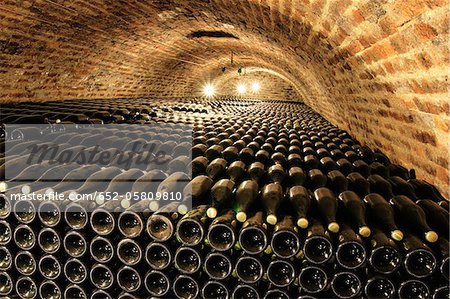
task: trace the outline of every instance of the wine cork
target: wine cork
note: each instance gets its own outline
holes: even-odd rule
[[[277,223],[277,219],[276,215],[271,214],[266,217],[266,222],[272,225],[275,225]]]
[[[182,215],[185,215],[188,211],[188,209],[186,205],[182,204],[180,204],[177,209],[178,213]]]
[[[159,203],[155,201],[152,201],[151,203],[150,201],[149,208],[152,211],[157,211],[159,208]]]
[[[432,231],[427,231],[429,232],[425,233],[425,238],[428,242],[433,243],[437,241],[438,240],[438,236],[436,232]]]
[[[395,230],[391,232],[391,236],[392,238],[393,239],[397,241],[401,241],[403,238],[403,233],[399,230]]]
[[[303,229],[306,229],[308,227],[309,223],[307,219],[305,218],[300,218],[299,220],[298,218],[297,225],[298,226]]]
[[[369,227],[365,226],[363,226],[359,228],[359,234],[364,237],[366,238],[370,236],[371,235],[371,231]]]
[[[208,208],[207,213],[206,213],[209,218],[215,218],[217,215],[217,209],[213,207],[209,207],[211,208]]]
[[[328,229],[330,232],[337,233],[338,233],[340,228],[338,223],[334,222],[332,222],[328,225]]]
[[[246,221],[247,217],[246,213],[241,211],[242,212],[238,212],[236,216],[236,219],[240,222],[242,223]]]

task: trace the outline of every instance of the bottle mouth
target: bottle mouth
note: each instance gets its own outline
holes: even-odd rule
[[[122,261],[125,265],[129,265],[127,266],[138,264],[141,259],[142,255],[142,251],[140,247],[134,240],[128,239],[123,239],[118,243],[117,248],[117,255],[120,261]]]
[[[64,292],[64,298],[70,298],[83,299],[87,299],[87,295],[86,294],[82,288],[75,284],[71,284],[73,285],[68,286]]]
[[[172,255],[168,247],[163,244],[159,243],[151,243],[147,246],[146,250],[146,254],[145,257],[147,262],[153,269],[157,270],[161,270],[167,268],[170,264],[172,260]]]
[[[281,260],[277,260],[271,262],[268,267],[267,271],[267,275],[270,282],[274,285],[278,287],[285,287],[289,285],[294,281],[295,277],[295,271],[292,265],[285,261]]]
[[[271,243],[271,247],[274,253],[278,256],[282,258],[288,258],[292,257],[296,255],[300,249],[300,240],[298,236],[293,232],[289,230],[281,230],[274,233],[272,239]]]
[[[97,261],[103,263],[107,262],[111,260],[114,254],[114,250],[113,246],[109,240],[100,236],[96,236],[91,242],[90,247],[90,252],[93,258]]]
[[[220,253],[211,253],[206,257],[205,264],[205,270],[208,275],[213,278],[219,280],[224,279],[230,275],[232,271],[232,264],[229,258],[226,256]]]
[[[122,268],[121,268],[117,274],[117,278],[118,284],[124,291],[128,292],[132,292],[138,290],[141,285],[141,278],[138,272],[134,269],[130,267],[126,266]]]
[[[363,265],[366,259],[366,251],[363,245],[357,242],[350,241],[348,242],[341,243],[338,247],[336,251],[336,257],[337,261],[343,268],[350,269],[354,269],[358,268]]]
[[[380,246],[382,247],[375,248],[372,252],[370,256],[369,261],[372,266],[377,272],[385,274],[390,274],[397,270],[401,263],[401,257],[399,252],[395,248],[388,246]]]
[[[142,220],[137,213],[130,211],[126,211],[122,213],[121,213],[118,219],[118,224],[119,230],[124,236],[128,238],[132,238],[136,237],[140,235],[143,229],[143,222]]]
[[[246,257],[241,257],[237,262],[235,267],[236,273],[239,279],[245,283],[254,283],[258,281],[262,278],[263,274],[263,267],[260,261],[253,257],[248,256]]]
[[[197,297],[199,292],[199,288],[197,282],[192,278],[186,275],[180,275],[175,279],[173,287],[174,293],[177,297],[177,298],[184,299],[192,299]]]
[[[400,299],[407,299],[411,298],[422,299],[430,298],[430,293],[429,289],[426,284],[418,280],[408,280],[410,281],[402,282],[398,290],[398,294]]]
[[[38,244],[43,251],[51,254],[57,251],[60,247],[60,239],[58,235],[53,229],[49,228],[44,228],[39,232],[38,237]]]
[[[49,227],[51,227],[55,226],[60,222],[61,218],[61,212],[58,206],[53,202],[44,202],[39,205],[38,210],[38,216],[41,222],[45,225]]]
[[[174,258],[176,267],[183,273],[187,274],[191,274],[194,273],[200,269],[201,265],[201,257],[199,253],[195,250],[189,247],[181,247],[177,249],[177,250]]]
[[[66,262],[64,266],[64,273],[67,278],[71,283],[75,283],[75,284],[83,282],[87,277],[87,269],[83,263],[82,263],[77,259],[73,258]]]
[[[112,286],[114,280],[114,276],[110,269],[104,265],[98,264],[91,269],[90,274],[90,279],[91,281],[94,285],[95,286],[100,289],[107,289]]]
[[[218,251],[225,251],[229,249],[234,245],[235,241],[235,232],[231,227],[227,225],[222,223],[211,225],[207,236],[209,243],[212,247]]]
[[[232,296],[232,298],[246,298],[259,299],[260,297],[258,292],[253,286],[247,285],[241,285],[243,284],[239,285],[234,289]]]
[[[95,232],[100,235],[107,235],[111,233],[114,229],[115,225],[115,220],[112,214],[104,209],[96,209],[96,210],[92,212],[90,220],[91,222],[92,227]]]
[[[48,255],[41,258],[38,264],[39,271],[43,277],[44,277],[48,279],[55,279],[60,275],[61,271],[61,267],[60,263],[56,260],[56,258],[50,255]]]
[[[31,249],[35,244],[36,242],[36,237],[34,233],[29,226],[25,225],[20,225],[15,229],[14,233],[14,237],[15,243],[20,249],[27,250]]]
[[[258,254],[264,251],[268,244],[268,239],[266,233],[261,228],[254,226],[250,226],[242,229],[239,235],[239,242],[241,247],[246,253],[251,254]]]
[[[79,257],[83,255],[86,251],[87,250],[87,246],[86,241],[82,235],[77,232],[73,231],[67,234],[64,238],[63,243],[65,251],[71,256],[74,257]]]
[[[157,214],[153,214],[148,220],[147,225],[147,231],[151,238],[157,241],[163,242],[169,240],[172,235],[174,230],[173,225],[169,218],[165,217],[165,216]]]
[[[16,219],[25,224],[32,222],[35,218],[36,214],[36,209],[32,202],[27,200],[20,200],[15,202],[13,210],[15,215]]]
[[[88,218],[86,210],[81,206],[77,204],[73,203],[72,203],[67,206],[65,210],[64,217],[66,222],[71,228],[76,229],[80,229],[84,228],[87,224],[88,222]],[[95,210],[91,217],[91,219],[93,215],[95,212]],[[95,230],[95,227],[92,228]],[[92,220],[91,221],[93,224]]]
[[[434,255],[429,250],[421,249],[417,249],[408,253],[405,258],[404,262],[405,268],[408,273],[414,277],[420,278],[426,277],[432,274],[436,267],[436,259]]]
[[[299,283],[302,289],[303,289],[308,293],[316,293],[320,292],[326,288],[328,283],[328,277],[325,271],[318,267],[314,266],[310,266],[302,269],[299,275]]]
[[[166,294],[169,290],[170,286],[170,281],[168,277],[162,272],[157,270],[153,270],[149,272],[148,272],[145,278],[145,279],[144,283],[147,290],[151,295],[156,296],[162,296]]]
[[[17,254],[15,258],[15,266],[17,270],[20,274],[26,275],[30,275],[34,273],[36,269],[36,262],[34,258],[29,251],[22,251]]]
[[[331,287],[333,292],[337,297],[342,298],[351,298],[359,294],[361,290],[361,282],[357,275],[353,273],[349,272],[343,272],[335,274],[331,282]]]
[[[203,298],[208,298],[225,299],[229,298],[229,293],[227,287],[223,284],[217,281],[208,281],[204,286],[202,290],[202,294]]]
[[[203,240],[204,234],[204,230],[202,225],[198,221],[191,219],[182,219],[178,223],[176,231],[178,238],[184,245],[194,246],[198,244]]]
[[[2,246],[1,248],[0,246],[0,270],[3,271],[10,269],[12,265],[13,260],[12,256],[10,252],[7,248]]]
[[[46,281],[42,283],[39,288],[39,293],[41,298],[51,298],[58,299],[62,298],[62,294],[60,289],[57,285],[57,284],[52,281]]]
[[[267,291],[265,296],[264,299],[270,299],[274,298],[281,299],[290,299],[289,295],[285,292],[281,290],[274,289],[272,290]]]
[[[332,257],[333,251],[331,242],[327,238],[320,236],[313,236],[306,239],[303,249],[304,254],[306,259],[310,262],[316,264],[321,264],[326,262]]]
[[[34,299],[37,295],[38,291],[36,284],[31,278],[27,277],[22,277],[17,280],[16,285],[16,291],[18,295],[22,298],[30,299]]]
[[[365,293],[368,299],[386,299],[393,298],[395,294],[395,287],[393,283],[388,279],[380,276],[381,277],[374,277],[368,280],[365,286]]]
[[[449,280],[450,266],[450,257],[446,257],[442,262],[440,268],[440,270],[443,276],[448,280]]]

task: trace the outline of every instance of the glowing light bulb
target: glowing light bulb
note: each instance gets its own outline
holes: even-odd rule
[[[203,89],[203,94],[208,97],[210,97],[214,96],[215,92],[215,87],[211,84],[206,84]]]
[[[239,84],[237,87],[237,92],[241,94],[245,93],[246,91],[246,86],[242,84]]]
[[[252,91],[254,92],[258,92],[260,89],[260,83],[258,82],[253,82],[252,85]]]

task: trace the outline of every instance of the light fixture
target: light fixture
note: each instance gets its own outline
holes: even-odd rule
[[[241,94],[245,93],[246,91],[246,86],[244,84],[240,83],[241,84],[238,84],[237,88],[237,92]]]
[[[252,87],[251,87],[253,92],[255,93],[259,91],[261,86],[260,87],[260,83],[255,81],[255,82],[252,83]]]
[[[210,97],[214,96],[215,92],[215,87],[211,84],[210,83],[206,84],[203,88],[203,94],[208,97]]]

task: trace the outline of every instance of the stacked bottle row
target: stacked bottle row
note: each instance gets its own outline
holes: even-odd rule
[[[13,208],[6,197],[2,197],[0,229],[5,237],[1,239],[2,295],[18,295],[24,298],[56,298],[63,296],[70,298],[136,297],[223,298],[328,298],[332,297],[405,298],[429,297],[442,298],[448,291],[448,203],[433,185],[415,178],[414,172],[392,162],[382,153],[361,145],[344,131],[333,126],[305,105],[281,102],[187,99],[156,104],[143,98],[132,102],[122,100],[107,102],[93,101],[27,104],[28,111],[36,117],[45,110],[52,114],[44,115],[53,131],[79,119],[63,118],[69,109],[74,115],[105,111],[99,121],[90,119],[82,123],[121,122],[151,124],[183,123],[193,125],[192,147],[187,146],[188,139],[179,138],[155,141],[155,134],[127,131],[114,133],[122,142],[112,139],[104,144],[128,153],[135,138],[164,147],[169,163],[162,169],[155,169],[155,165],[113,163],[102,169],[90,164],[80,168],[75,163],[47,169],[48,173],[68,172],[67,176],[49,189],[68,194],[111,190],[120,193],[155,190],[176,190],[174,182],[191,181],[182,191],[184,199],[192,200],[194,208],[189,213],[184,204],[161,208],[156,202],[139,209],[122,200],[117,203],[125,213],[98,198],[88,206],[75,202],[63,207],[47,201],[35,207],[24,202]],[[83,127],[65,142],[69,148],[78,145],[90,148],[100,136],[83,136]],[[6,182],[17,192],[45,192],[39,180],[25,185]],[[20,130],[14,154],[32,131]],[[71,182],[71,172],[87,178],[85,182]],[[19,105],[8,109],[12,119],[24,107]],[[143,181],[159,182],[151,185],[135,184]],[[188,148],[192,151],[192,161],[187,160]],[[170,129],[169,135],[181,131]],[[117,114],[129,115],[122,119]]]

